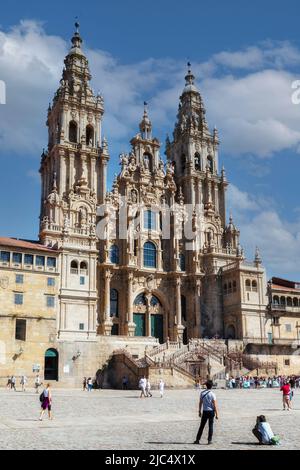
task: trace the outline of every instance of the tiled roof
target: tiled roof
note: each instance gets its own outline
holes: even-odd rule
[[[277,290],[289,292],[294,291],[298,293],[299,293],[300,289],[300,288],[298,289],[290,287],[285,287],[280,285],[274,284],[272,284],[272,289]]]
[[[57,253],[57,250],[52,249],[40,244],[39,242],[29,241],[17,239],[12,238],[0,237],[0,246],[5,247],[17,248],[38,251]]]

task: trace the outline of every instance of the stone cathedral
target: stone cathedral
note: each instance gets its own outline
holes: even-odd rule
[[[129,374],[134,367],[124,363],[131,360],[135,367],[156,365],[155,352],[164,351],[164,357],[187,347],[203,340],[200,360],[216,357],[222,348],[231,346],[237,362],[239,352],[261,361],[256,369],[263,368],[262,356],[274,368],[274,357],[280,357],[287,367],[295,368],[292,342],[299,339],[296,323],[296,310],[290,314],[289,322],[292,331],[280,332],[278,328],[279,309],[273,308],[272,283],[268,284],[258,249],[253,262],[246,261],[240,242],[240,232],[226,212],[226,190],[228,186],[225,169],[219,167],[219,139],[217,129],[209,130],[204,104],[189,64],[172,139],[168,137],[163,150],[155,134],[146,104],[136,135],[131,139],[128,153],[120,155],[120,173],[116,177],[110,192],[107,187],[107,173],[110,160],[109,144],[103,136],[104,99],[92,91],[89,64],[83,50],[78,24],[71,48],[66,58],[60,85],[48,110],[48,149],[43,151],[40,169],[42,185],[39,242],[1,238],[0,293],[3,311],[0,315],[2,325],[0,339],[0,374],[2,378],[12,373],[32,375],[37,372],[65,384],[77,384],[82,377],[101,372],[118,351],[125,356],[115,363],[123,373]],[[293,294],[300,308],[300,286],[295,284]],[[178,362],[176,382],[183,369]],[[281,351],[276,340],[284,340]],[[147,356],[148,362],[138,363]]]

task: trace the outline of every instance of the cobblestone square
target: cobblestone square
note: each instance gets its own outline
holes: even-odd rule
[[[42,423],[38,421],[40,406],[38,396],[29,390],[25,393],[0,390],[0,449],[52,449],[159,450],[197,451],[207,449],[205,434],[201,447],[193,445],[199,423],[197,416],[199,394],[196,390],[166,391],[163,399],[159,398],[159,391],[153,390],[153,398],[139,399],[139,391],[96,390],[90,393],[77,390],[52,390],[54,421],[49,421],[47,416]],[[281,438],[281,445],[269,449],[300,449],[300,392],[296,391],[292,411],[282,411],[281,393],[277,389],[259,390],[216,390],[220,413],[220,419],[215,425],[214,443],[208,449],[268,449],[268,447],[255,445],[255,440],[251,432],[257,415],[265,414],[275,434],[279,434]]]

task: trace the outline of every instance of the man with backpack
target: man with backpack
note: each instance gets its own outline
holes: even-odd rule
[[[207,390],[201,392],[200,396],[199,409],[199,417],[202,417],[201,422],[199,430],[194,444],[199,444],[205,427],[208,420],[209,424],[208,445],[212,444],[214,418],[219,419],[216,399],[216,395],[212,391],[213,383],[210,379],[206,383]],[[202,406],[203,408],[203,414],[202,411]]]

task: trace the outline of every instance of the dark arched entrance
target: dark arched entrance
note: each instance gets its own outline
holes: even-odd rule
[[[57,350],[53,349],[48,349],[45,354],[45,369],[44,367],[45,373],[45,377],[44,375],[45,380],[51,380],[58,381],[58,376],[59,356]]]
[[[233,325],[229,325],[227,328],[227,339],[231,339],[232,340],[236,339],[236,330],[234,326]]]

